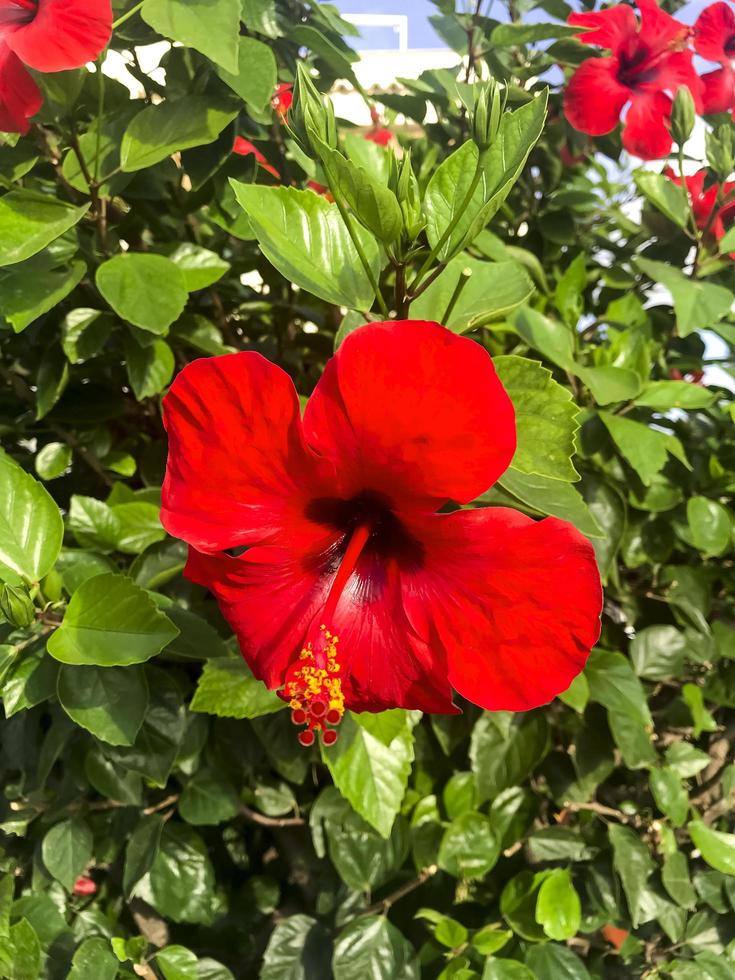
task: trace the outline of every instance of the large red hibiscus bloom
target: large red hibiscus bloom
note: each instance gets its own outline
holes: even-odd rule
[[[329,745],[344,710],[377,711],[397,707],[452,714],[452,689],[487,709],[526,710],[550,701],[581,671],[599,632],[600,581],[591,544],[571,525],[551,517],[538,522],[503,507],[436,512],[450,501],[466,504],[488,488],[508,467],[516,446],[514,410],[485,349],[433,322],[370,323],[349,335],[328,365],[301,418],[297,394],[288,375],[258,354],[246,352],[194,361],[178,375],[163,403],[170,448],[160,517],[169,532],[191,544],[185,575],[213,591],[255,675],[290,703],[303,745],[313,742],[316,730]]]
[[[23,66],[43,72],[54,72],[76,68],[95,58],[106,47],[111,35],[112,16],[110,0],[0,0],[0,130],[26,133],[29,127],[28,121],[41,107],[41,95],[33,79]]]
[[[716,2],[703,10],[694,26],[694,46],[697,53],[707,60],[720,63],[721,67],[701,76],[703,87],[703,112],[710,113],[729,111],[735,107],[735,72],[732,66],[732,60],[735,56],[735,16],[729,4],[724,2]]]
[[[585,43],[609,49],[609,56],[588,59],[575,71],[565,92],[564,103],[565,114],[573,127],[591,135],[604,135],[616,127],[625,106],[629,106],[624,122],[623,145],[631,153],[644,159],[661,158],[669,153],[672,143],[668,125],[672,103],[671,96],[682,86],[689,87],[697,105],[701,104],[701,83],[693,68],[691,51],[686,48],[691,29],[661,10],[655,0],[636,0],[642,17],[638,23],[631,7],[621,4],[599,12],[575,13],[569,16],[569,24],[591,28],[579,37]]]

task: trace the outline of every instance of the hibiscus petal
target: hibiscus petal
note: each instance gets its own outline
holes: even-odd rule
[[[640,90],[657,91],[668,90],[674,94],[680,87],[688,88],[692,96],[697,112],[703,112],[703,99],[704,87],[701,78],[697,75],[692,62],[692,53],[688,51],[680,51],[667,55],[661,62],[658,72],[652,82],[640,84]]]
[[[576,129],[591,135],[603,135],[609,133],[617,126],[622,109],[631,96],[630,90],[618,82],[616,76],[618,62],[615,57],[588,59],[575,71],[564,93],[564,112],[571,125]]]
[[[396,707],[443,713],[455,713],[442,649],[433,650],[412,630],[403,611],[400,572],[395,563],[378,561],[374,556],[361,559],[338,604],[329,628],[339,636],[339,661],[342,671],[346,708],[357,711],[380,711]],[[274,690],[282,686],[286,669],[323,622],[324,605],[335,572],[328,562],[301,559],[290,549],[275,547],[254,547],[238,558],[203,555],[191,549],[185,572],[187,577],[213,591],[223,614],[237,636],[242,652],[255,675]]]
[[[42,104],[42,95],[33,79],[16,55],[4,44],[0,44],[0,132],[10,132],[27,133],[29,129],[29,119],[38,112]]]
[[[194,361],[180,372],[164,400],[164,421],[169,439],[169,455],[162,495],[161,521],[170,533],[207,552],[273,540],[281,535],[307,546],[312,538],[323,538],[325,530],[305,520],[304,512],[310,498],[329,494],[333,483],[326,463],[317,459],[304,443],[298,397],[288,374],[255,352],[244,352]]]
[[[590,28],[579,35],[579,40],[585,43],[596,45],[615,51],[627,40],[636,34],[638,25],[632,8],[626,4],[620,4],[599,12],[574,13],[569,16],[568,23],[573,26],[578,26]]]
[[[704,114],[712,114],[727,111],[735,106],[735,72],[729,65],[701,75],[701,80],[703,87],[702,110]]]
[[[671,99],[662,92],[657,91],[646,95],[635,97],[626,115],[622,139],[623,145],[628,152],[642,159],[657,159],[667,156],[671,149],[672,139],[667,125],[671,110]]]
[[[694,25],[694,46],[697,53],[707,60],[728,64],[731,55],[726,48],[728,41],[735,40],[735,16],[729,4],[724,2],[716,2],[705,8],[698,17]]]
[[[318,452],[333,461],[338,470],[341,496],[348,497],[366,489],[377,492],[404,506],[434,509],[450,498],[465,503],[486,490],[506,470],[516,448],[514,407],[496,375],[490,356],[480,345],[431,322],[406,321],[369,324],[348,335],[326,369],[307,405],[303,420],[308,442]]]
[[[425,547],[425,568],[405,583],[404,600],[408,617],[420,634],[433,628],[446,651],[450,682],[461,695],[486,709],[520,711],[543,705],[566,689],[585,664],[588,653],[599,637],[602,592],[592,545],[572,525],[552,517],[538,522],[507,508],[487,508],[406,520],[407,526]]]
[[[109,42],[112,30],[112,14],[110,0],[39,0],[37,12],[33,19],[6,37],[6,43],[27,66],[43,72],[54,72],[80,67],[96,58]]]
[[[678,45],[684,47],[687,39],[691,33],[691,28],[676,19],[661,9],[656,0],[635,0],[641,14],[641,24],[639,34],[640,40],[648,47],[651,52],[661,52],[672,49]]]

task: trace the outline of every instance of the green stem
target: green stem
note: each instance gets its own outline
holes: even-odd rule
[[[422,280],[437,257],[440,251],[451,235],[459,221],[464,215],[471,202],[482,175],[487,150],[479,151],[475,172],[471,182],[460,206],[456,211],[436,244],[431,250],[420,270],[409,287],[409,293],[414,295],[418,285]]]
[[[446,325],[453,310],[461,294],[472,274],[471,269],[467,268],[462,270],[455,288],[440,322]]]
[[[141,0],[120,17],[112,23],[112,29],[113,31],[120,26],[139,11],[142,7],[145,1],[146,0]]]
[[[98,183],[100,165],[101,137],[102,120],[104,111],[104,98],[105,94],[104,85],[104,76],[102,70],[102,62],[106,54],[106,48],[97,61],[98,110],[97,121],[96,144],[94,167],[94,182]]]
[[[350,217],[337,189],[330,183],[330,190],[351,238],[363,267],[373,289],[382,315],[387,319],[389,315],[389,311],[380,289],[379,283],[369,263]]]

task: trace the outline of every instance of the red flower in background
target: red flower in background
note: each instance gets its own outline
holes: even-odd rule
[[[54,72],[77,68],[96,58],[109,42],[112,28],[111,0],[0,0],[0,130],[24,133],[29,129],[28,119],[40,109],[42,101],[40,91],[23,65],[42,72]]]
[[[73,894],[84,897],[96,894],[97,890],[98,890],[97,885],[91,878],[85,876],[81,876],[76,879],[73,888]]]
[[[660,9],[654,0],[637,0],[642,19],[637,21],[631,7],[621,4],[599,12],[575,13],[569,16],[569,24],[592,28],[579,36],[584,43],[609,49],[609,56],[588,59],[575,71],[565,92],[564,111],[573,128],[592,135],[604,135],[616,127],[625,106],[629,106],[624,122],[622,144],[631,153],[644,159],[661,158],[669,153],[672,143],[668,125],[672,102],[670,95],[683,85],[690,89],[696,104],[700,104],[701,83],[692,66],[692,53],[686,48],[691,29]]]
[[[372,124],[371,129],[365,134],[364,138],[377,144],[384,147],[388,146],[394,137],[393,132],[382,124],[380,115],[374,107],[370,107],[370,112]]]
[[[293,96],[292,92],[293,86],[291,83],[280,83],[277,87],[275,92],[271,100],[271,106],[284,120],[293,102]]]
[[[735,190],[735,181],[730,181],[723,184],[714,183],[705,189],[707,170],[703,169],[693,175],[685,176],[685,181],[692,207],[692,211],[698,228],[703,231],[716,242],[723,238],[727,230],[735,217],[735,200],[727,201],[728,196]],[[665,176],[680,187],[681,179],[669,166],[664,169]],[[718,200],[727,202],[717,207]],[[731,257],[735,258],[735,253],[731,253]]]
[[[578,675],[598,634],[602,590],[591,544],[571,525],[551,517],[539,522],[503,507],[436,513],[448,501],[467,503],[491,486],[509,465],[516,443],[513,407],[484,348],[433,323],[407,321],[369,324],[350,334],[325,369],[302,417],[294,384],[282,370],[256,353],[246,352],[194,361],[178,375],[163,403],[170,448],[160,517],[169,532],[191,544],[185,575],[213,591],[254,673],[291,705],[294,723],[307,725],[299,740],[310,745],[318,731],[329,745],[344,710],[375,711],[398,707],[453,714],[452,689],[487,709],[526,710],[549,701]]]
[[[280,180],[280,174],[267,160],[261,151],[250,141],[241,136],[237,136],[235,139],[232,152],[238,155],[246,156],[252,154],[259,165],[270,174]]]
[[[722,67],[700,76],[703,86],[703,112],[710,113],[728,111],[735,107],[735,72],[732,66],[732,60],[735,56],[735,15],[728,3],[717,2],[704,9],[694,25],[694,46],[697,53],[707,60],[720,63]]]

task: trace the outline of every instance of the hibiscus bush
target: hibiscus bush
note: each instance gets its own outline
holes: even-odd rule
[[[359,82],[353,27],[328,3],[277,0],[0,0],[0,693],[3,703],[0,880],[0,978],[340,980],[661,978],[719,980],[735,977],[735,674],[733,385],[735,14],[719,1],[683,20],[652,0],[603,8],[551,0],[466,5],[437,0],[433,26],[456,55],[456,66],[368,90]],[[354,100],[341,119],[329,94]]]

